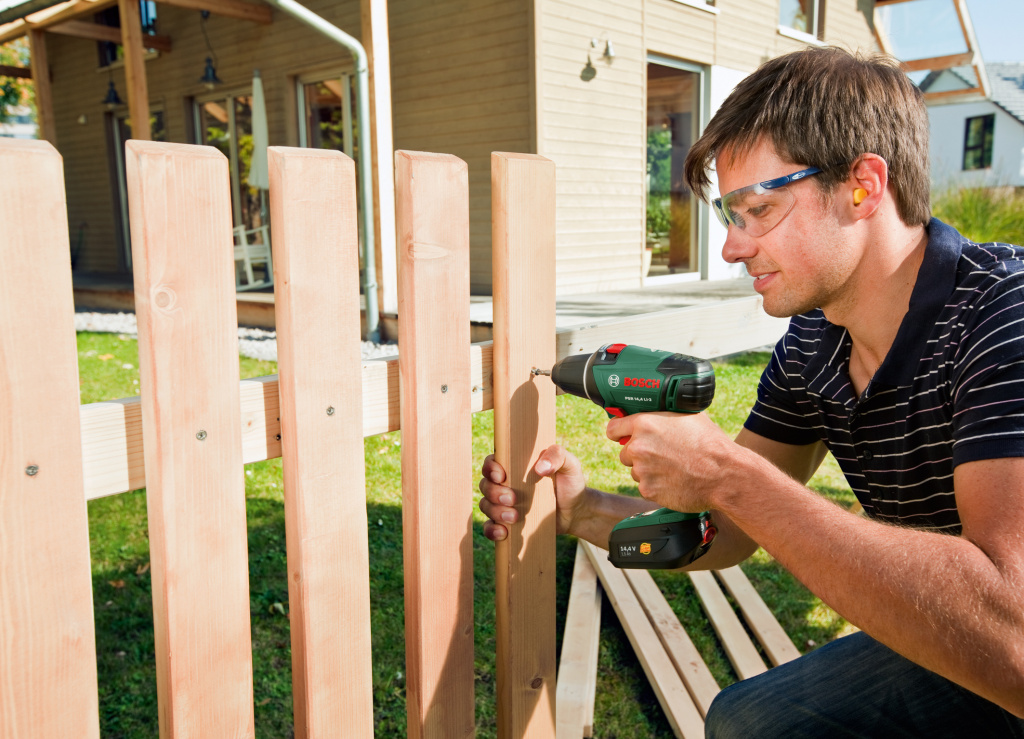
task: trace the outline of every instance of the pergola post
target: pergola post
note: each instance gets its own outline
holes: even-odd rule
[[[118,0],[122,43],[124,51],[124,62],[132,138],[138,140],[151,140],[152,136],[150,120],[148,90],[144,64],[143,36],[139,3],[135,0]]]
[[[44,32],[40,30],[30,29],[27,34],[29,43],[32,77],[35,87],[38,123],[40,138],[47,140],[56,148],[57,142],[55,127],[52,90],[50,79],[50,74]]]

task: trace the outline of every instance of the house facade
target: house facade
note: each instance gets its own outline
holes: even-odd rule
[[[1024,63],[987,63],[985,67],[989,90],[988,97],[969,101],[945,102],[940,99],[929,103],[931,172],[933,185],[938,191],[961,187],[1024,186]],[[932,93],[954,92],[971,82],[970,72],[962,69],[951,69],[932,75],[921,83],[923,89]]]
[[[557,291],[562,296],[678,281],[741,276],[743,271],[720,260],[725,231],[681,182],[681,166],[689,146],[736,83],[768,58],[812,45],[833,44],[861,51],[877,51],[872,0],[392,0],[386,4],[393,148],[451,153],[465,160],[469,167],[471,230],[471,291],[490,294],[490,153],[497,150],[538,153],[555,161],[557,172]],[[165,3],[142,2],[142,22],[159,35],[163,48],[146,51],[144,64],[153,139],[217,146],[231,162],[235,225],[252,228],[266,223],[265,193],[246,184],[252,137],[252,83],[258,68],[264,89],[270,145],[336,147],[360,156],[359,130],[352,123],[352,57],[343,47],[275,9],[269,22],[253,22]],[[53,132],[64,160],[72,245],[78,244],[75,272],[99,275],[130,273],[122,154],[131,129],[127,105],[105,102],[113,88],[122,99],[128,83],[114,43],[43,31],[53,103]],[[359,38],[368,0],[306,0],[309,10]],[[382,312],[391,310],[394,260],[379,258]],[[377,243],[378,251],[394,251],[393,225]],[[209,90],[202,80],[208,58],[219,82]],[[109,7],[94,22],[118,24]],[[394,219],[386,206],[379,218]],[[390,166],[390,152],[379,164]]]

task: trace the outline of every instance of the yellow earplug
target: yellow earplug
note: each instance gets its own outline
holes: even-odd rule
[[[853,193],[854,204],[858,205],[865,199],[867,195],[867,191],[862,188],[856,188]]]

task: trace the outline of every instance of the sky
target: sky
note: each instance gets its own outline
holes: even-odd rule
[[[1021,42],[1024,37],[1024,0],[967,0],[968,9],[984,62],[1024,62],[1024,46]]]

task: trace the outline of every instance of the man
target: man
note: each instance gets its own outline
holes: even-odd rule
[[[704,415],[640,414],[608,422],[608,438],[632,437],[619,454],[638,485],[642,500],[587,489],[578,460],[554,445],[535,464],[536,473],[554,477],[559,530],[606,548],[611,527],[625,516],[660,505],[682,511],[710,510],[719,533],[709,552],[690,567],[715,570],[741,562],[760,545],[825,602],[862,630],[720,693],[707,717],[708,736],[1024,736],[1024,495],[1024,249],[1006,245],[975,245],[930,216],[926,112],[921,95],[891,59],[863,59],[837,49],[817,48],[776,58],[743,81],[723,104],[687,157],[687,182],[703,196],[713,162],[723,196],[714,205],[728,230],[723,257],[745,265],[769,315],[794,317],[762,377],[756,404],[734,442]],[[490,457],[483,466],[481,510],[490,518],[484,533],[498,541],[519,516],[502,470]],[[830,448],[869,516],[854,516],[804,487]]]

